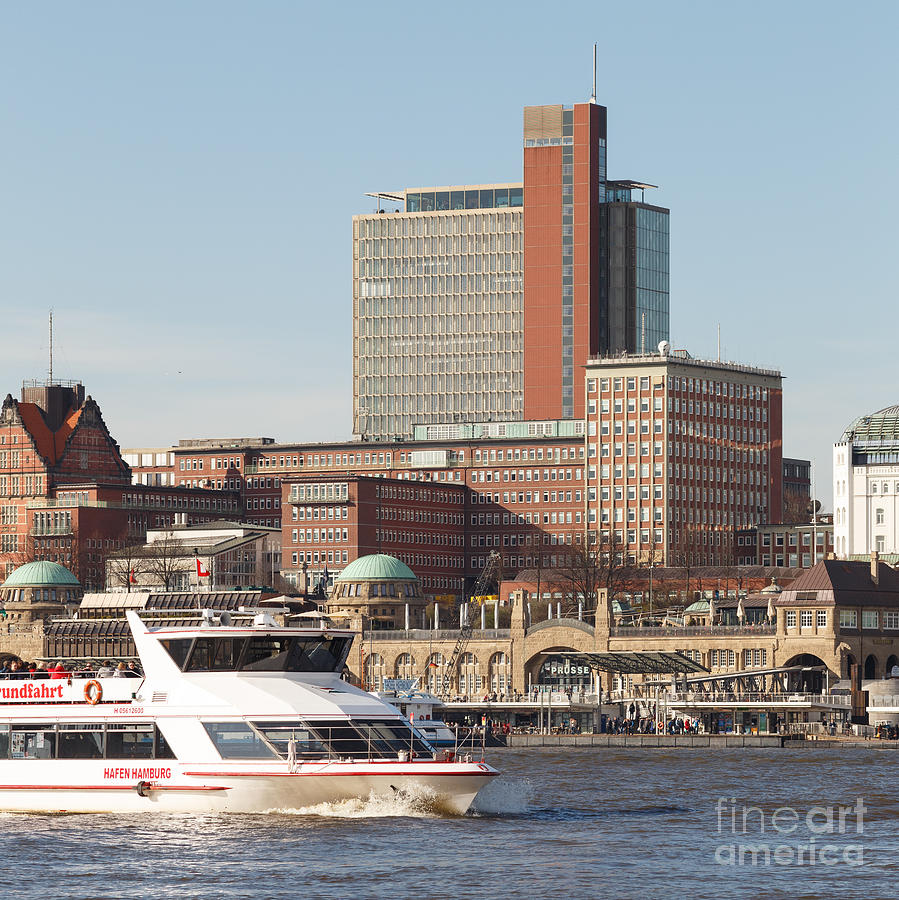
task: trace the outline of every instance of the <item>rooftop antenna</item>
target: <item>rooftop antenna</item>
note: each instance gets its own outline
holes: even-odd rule
[[[719,322],[717,328],[717,361],[720,362],[721,360],[721,327]]]
[[[53,384],[53,311],[51,307],[49,314],[49,383]]]
[[[593,53],[593,87],[592,94],[589,101],[592,104],[596,104],[597,100],[597,90],[596,86],[597,74],[597,44],[594,42]]]

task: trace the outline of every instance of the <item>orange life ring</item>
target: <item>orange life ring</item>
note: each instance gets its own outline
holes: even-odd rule
[[[95,705],[101,701],[103,692],[102,687],[99,681],[92,679],[85,684],[84,691],[84,697],[87,703],[91,705]]]

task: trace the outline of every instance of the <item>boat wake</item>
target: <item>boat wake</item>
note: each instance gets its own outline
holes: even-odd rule
[[[492,780],[477,796],[470,810],[469,815],[484,816],[522,815],[530,809],[533,795],[533,788],[528,779],[501,777]]]
[[[305,816],[317,816],[331,818],[373,818],[406,817],[423,818],[452,816],[456,815],[429,789],[420,785],[415,785],[400,789],[396,789],[388,795],[373,792],[366,798],[352,798],[296,808],[277,808],[266,811],[275,814]]]

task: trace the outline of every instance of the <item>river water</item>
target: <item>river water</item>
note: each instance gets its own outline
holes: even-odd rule
[[[878,898],[899,895],[899,804],[896,793],[897,750],[839,750],[806,745],[793,749],[630,749],[626,748],[495,750],[487,758],[505,773],[481,795],[478,809],[465,817],[443,816],[419,798],[372,800],[252,816],[0,815],[0,840],[6,897],[52,900],[126,898],[490,898],[690,897]]]

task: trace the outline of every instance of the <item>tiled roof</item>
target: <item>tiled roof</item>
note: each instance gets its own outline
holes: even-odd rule
[[[882,562],[878,562],[876,583],[871,576],[871,563],[847,560],[823,560],[794,581],[775,601],[778,605],[797,602],[797,595],[815,592],[828,592],[836,604],[858,605],[868,603],[876,605],[886,604],[899,606],[899,571]]]

